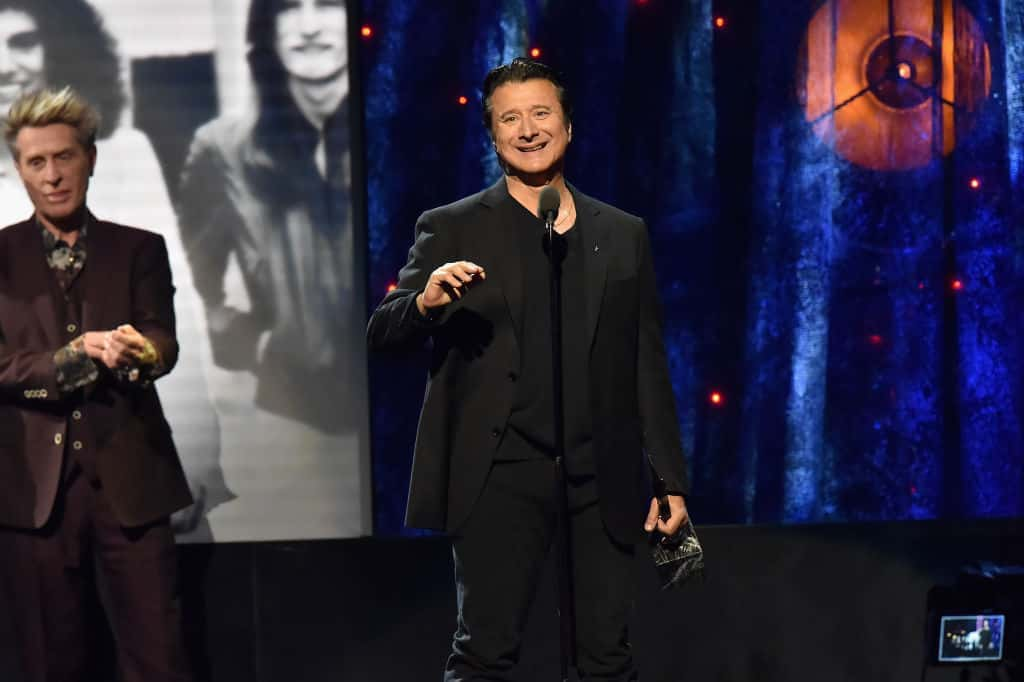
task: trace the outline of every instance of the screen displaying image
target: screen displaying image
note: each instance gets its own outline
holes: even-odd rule
[[[938,661],[945,662],[997,661],[1002,659],[1003,642],[1005,629],[1005,615],[984,614],[983,615],[943,616],[940,622]]]
[[[103,121],[86,205],[99,218],[162,234],[172,266],[180,356],[175,369],[156,383],[196,503],[171,519],[183,541],[251,541],[356,537],[371,533],[365,325],[365,227],[352,207],[360,154],[354,137],[361,108],[351,81],[349,7],[341,0],[0,0],[0,38],[15,52],[24,88],[72,86],[100,110]],[[27,219],[33,208],[13,173],[0,173],[2,226]],[[4,112],[21,90],[9,86],[0,96]]]

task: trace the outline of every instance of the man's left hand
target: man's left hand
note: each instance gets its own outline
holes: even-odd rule
[[[112,369],[121,368],[143,364],[155,364],[155,358],[151,359],[147,356],[153,355],[152,346],[135,328],[128,324],[124,324],[106,334],[106,343],[102,358],[103,364]]]
[[[667,498],[671,514],[667,521],[660,518],[659,512],[658,497],[652,498],[649,513],[644,526],[646,532],[657,531],[666,536],[671,536],[676,533],[689,516],[683,496],[669,494]]]

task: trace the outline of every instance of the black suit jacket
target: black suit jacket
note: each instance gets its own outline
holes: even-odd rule
[[[111,329],[128,322],[153,343],[169,370],[177,360],[178,349],[172,300],[174,291],[164,240],[156,234],[89,218],[87,262],[76,285],[82,287],[82,328],[72,335],[60,326],[57,302],[37,223],[33,219],[0,230],[0,525],[27,528],[41,527],[50,516],[56,497],[70,423],[76,413],[81,416],[75,425],[88,446],[95,449],[98,473],[118,520],[125,526],[138,526],[158,519],[191,503],[190,493],[154,387],[123,382],[102,367],[99,380],[85,395],[82,390],[62,397],[57,385],[53,354],[79,332]]]
[[[370,349],[401,349],[433,339],[428,383],[417,434],[406,522],[412,526],[456,531],[468,517],[483,486],[512,409],[521,357],[519,344],[524,305],[522,263],[511,217],[519,209],[502,179],[488,190],[422,214],[417,224],[415,241],[395,290],[387,295],[372,316],[367,330]],[[624,543],[638,539],[651,495],[645,450],[670,490],[686,493],[688,486],[664,347],[659,303],[646,228],[642,220],[572,189],[583,234],[586,301],[566,301],[565,305],[585,305],[588,352],[595,466],[602,517],[611,534]],[[433,270],[447,262],[469,260],[484,268],[488,277],[432,319],[421,317],[414,302]]]

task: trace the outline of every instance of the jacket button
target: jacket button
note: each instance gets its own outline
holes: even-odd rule
[[[62,444],[63,440],[63,437],[61,433],[58,433],[54,435],[54,442],[57,446],[58,445]]]
[[[77,451],[82,449],[83,445],[81,441],[75,440],[72,444],[73,449]]]
[[[496,428],[491,429],[491,436],[495,438],[499,437],[501,433],[500,429]]]
[[[73,411],[71,415],[73,420],[77,421],[82,419],[82,415],[81,411],[77,409]]]
[[[69,333],[73,333],[78,330],[77,329],[77,325],[73,323],[69,323],[66,328]]]

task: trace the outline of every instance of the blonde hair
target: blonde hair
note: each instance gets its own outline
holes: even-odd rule
[[[100,116],[97,110],[69,86],[59,90],[43,89],[22,95],[12,104],[4,123],[4,135],[8,146],[14,158],[18,158],[16,140],[19,133],[24,127],[42,127],[55,124],[65,124],[75,128],[78,141],[87,149],[92,148],[95,144],[100,121]]]

